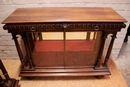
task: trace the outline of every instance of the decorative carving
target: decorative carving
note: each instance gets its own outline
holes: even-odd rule
[[[98,27],[98,30],[102,30],[106,29],[107,30],[112,30],[113,32],[113,29],[118,29],[115,31],[119,31],[121,28],[125,28],[126,25],[125,24],[121,22],[122,23],[118,22],[120,23],[88,23],[82,22],[80,23],[46,23],[30,24],[7,24],[4,26],[2,27],[6,30],[13,31],[17,30],[18,31],[32,31],[32,27],[33,29],[33,31],[45,31],[52,30],[57,29],[55,30],[64,31],[61,29],[65,28],[69,31],[71,31],[71,29],[75,30],[77,29],[81,31],[82,30],[90,29],[97,30]]]

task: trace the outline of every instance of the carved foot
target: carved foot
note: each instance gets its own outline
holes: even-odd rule
[[[99,79],[103,78],[103,76],[95,76],[95,78]]]

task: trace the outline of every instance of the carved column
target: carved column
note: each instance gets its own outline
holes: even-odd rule
[[[26,33],[22,33],[22,39],[23,39],[26,52],[26,57],[28,62],[29,68],[30,69],[34,69],[34,66],[32,60],[32,56],[31,51],[32,53],[31,48],[29,44],[28,35]]]
[[[86,40],[90,40],[90,37],[91,33],[92,32],[88,31],[87,32]]]
[[[12,33],[12,36],[14,40],[16,47],[20,60],[22,64],[22,67],[24,70],[25,66],[25,60],[22,53],[20,46],[17,39],[18,37],[17,38],[15,33]]]
[[[44,40],[43,39],[42,36],[42,32],[38,32],[38,36],[40,41]]]
[[[106,67],[107,65],[107,63],[109,59],[113,45],[114,41],[116,37],[117,32],[114,32],[112,36],[111,35],[112,38],[107,52],[103,66]]]
[[[102,40],[101,44],[100,47],[101,45],[99,52],[98,59],[97,60],[96,67],[94,68],[100,67],[102,56],[103,52],[106,39],[108,34],[106,33],[108,32],[103,31]]]
[[[94,32],[93,40],[97,39],[96,38],[96,32]]]

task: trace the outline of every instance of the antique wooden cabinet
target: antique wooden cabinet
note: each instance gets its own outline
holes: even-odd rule
[[[112,9],[110,8],[99,8],[93,7],[93,8],[61,7],[62,8],[57,7],[53,8],[49,7],[45,8],[20,8],[16,9],[13,13],[2,22],[2,24],[6,24],[2,27],[12,34],[13,39],[14,39],[21,63],[21,69],[20,76],[22,77],[26,77],[49,76],[99,76],[110,75],[110,72],[108,66],[107,68],[107,63],[109,59],[113,44],[114,40],[116,37],[117,32],[121,30],[123,28],[125,28],[125,24],[123,23],[127,21]],[[108,48],[106,52],[106,55],[103,55],[105,42],[107,38],[108,35],[111,35],[111,40]],[[19,34],[22,38],[24,44],[21,45],[18,41],[18,36]],[[55,34],[50,38],[46,38],[47,36],[50,37],[50,33],[51,33]],[[53,38],[55,36],[58,38]],[[25,48],[25,52],[23,51]]]

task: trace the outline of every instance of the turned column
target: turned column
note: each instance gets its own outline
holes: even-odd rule
[[[86,40],[90,40],[90,38],[91,32],[89,30],[87,33]]]
[[[107,34],[104,30],[102,33],[103,33],[102,38],[101,37],[102,41],[100,47],[99,53],[96,65],[95,69],[97,67],[100,67],[101,63],[102,56],[104,48],[105,43],[108,33]]]
[[[42,41],[43,40],[42,35],[42,33],[40,32],[38,32],[38,36],[40,41]]]
[[[107,52],[103,66],[106,67],[107,65],[108,60],[109,60],[112,49],[114,41],[116,37],[117,32],[114,32],[112,36],[111,35],[112,38]]]
[[[12,33],[12,36],[14,40],[18,54],[22,65],[23,70],[25,67],[25,60],[22,53],[20,46],[17,39],[19,37],[16,37],[16,34]]]
[[[32,60],[32,56],[31,51],[32,53],[31,48],[31,47],[29,43],[29,37],[27,33],[22,33],[22,37],[24,44],[26,52],[26,57],[29,65],[29,69],[34,69],[34,65]]]

